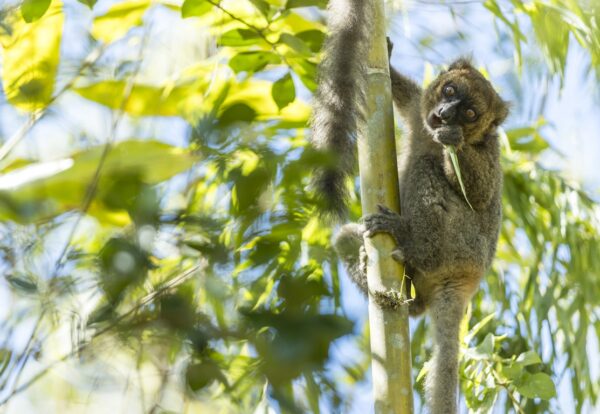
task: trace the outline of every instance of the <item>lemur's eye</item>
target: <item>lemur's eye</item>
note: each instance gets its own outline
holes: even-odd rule
[[[454,96],[456,92],[454,87],[450,85],[448,85],[444,87],[443,90],[444,95],[449,96]]]
[[[465,111],[465,113],[466,117],[470,120],[474,120],[475,119],[477,114],[476,113],[472,108],[470,108]]]

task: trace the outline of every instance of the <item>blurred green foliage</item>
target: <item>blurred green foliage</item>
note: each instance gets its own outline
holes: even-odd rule
[[[149,412],[268,412],[270,406],[283,412],[349,412],[355,391],[368,376],[369,354],[364,329],[349,319],[342,304],[337,260],[330,247],[331,228],[316,220],[314,200],[306,189],[312,171],[324,161],[307,146],[308,94],[315,89],[316,67],[325,32],[321,11],[325,0],[186,0],[182,2],[138,0],[116,2],[33,0],[7,5],[0,14],[3,94],[25,130],[5,139],[0,154],[0,267],[4,276],[1,289],[9,304],[0,325],[0,404],[14,404],[22,394],[43,411],[45,399],[65,400],[63,407],[78,411],[75,394],[94,392],[96,384],[113,377],[114,362],[127,380],[119,392]],[[588,337],[599,338],[600,212],[594,200],[559,172],[541,167],[539,160],[553,149],[545,138],[543,117],[533,123],[505,130],[503,164],[505,168],[504,221],[497,260],[464,322],[461,379],[462,395],[471,412],[486,413],[492,409],[530,413],[555,411],[558,381],[567,375],[578,412],[596,404],[600,386],[591,374]],[[595,2],[567,0],[487,1],[482,5],[497,18],[498,30],[512,38],[516,67],[523,68],[522,46],[531,30],[551,73],[563,76],[571,43],[576,40],[589,56],[590,68],[599,72],[599,9]],[[92,117],[91,102],[101,108],[110,127],[100,140],[71,140],[66,156],[48,161],[43,154],[26,157],[16,144],[27,147],[30,131],[78,102]],[[145,75],[144,59],[152,53],[147,43],[161,13],[169,13],[182,25],[192,23],[206,33],[210,47],[190,65],[158,80]],[[74,64],[64,50],[70,48],[63,31],[76,11],[90,17],[85,25],[89,55]],[[415,322],[412,345],[416,397],[420,397],[429,351],[425,318]],[[152,128],[157,119],[185,121],[188,130],[184,145],[156,141]],[[48,381],[59,363],[75,367],[82,375],[68,384]],[[143,126],[146,135],[123,135],[124,125]],[[342,337],[355,354],[350,359],[338,353]],[[351,207],[355,220],[360,213],[356,198]],[[123,51],[130,46],[137,50],[133,59]]]

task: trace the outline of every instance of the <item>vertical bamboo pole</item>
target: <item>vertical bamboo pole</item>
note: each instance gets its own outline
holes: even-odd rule
[[[411,414],[413,410],[411,372],[410,341],[408,325],[408,306],[402,306],[399,310],[383,309],[376,303],[372,292],[395,291],[404,297],[402,286],[403,267],[393,260],[390,255],[394,247],[394,241],[387,235],[378,235],[365,241],[369,260],[367,273],[369,290],[369,314],[373,387],[376,414]],[[385,24],[385,16],[383,0],[369,0],[373,8],[373,26],[371,30],[371,44],[368,65],[369,69],[367,93],[367,120],[358,142],[362,208],[364,214],[375,213],[378,203],[399,212],[399,190],[394,131],[393,112]]]

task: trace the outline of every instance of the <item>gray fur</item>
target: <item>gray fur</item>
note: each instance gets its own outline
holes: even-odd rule
[[[422,90],[413,82],[391,68],[392,95],[407,132],[403,141],[399,163],[401,216],[382,206],[379,213],[364,217],[365,237],[384,232],[390,234],[398,245],[393,257],[404,261],[417,295],[410,307],[411,316],[428,308],[433,325],[434,351],[426,383],[426,395],[431,414],[454,414],[458,412],[458,377],[459,327],[465,308],[494,257],[501,220],[501,197],[502,177],[496,128],[507,116],[508,108],[489,83],[467,60],[461,59],[440,75],[427,90]],[[360,227],[350,224],[343,227],[335,242],[335,246],[350,275],[363,292],[367,292],[366,273],[360,263]],[[449,157],[442,144],[456,145],[460,167],[468,198],[474,209],[470,208],[465,201]],[[454,105],[447,120],[438,116],[449,101]],[[476,109],[476,120],[464,121],[468,109]],[[446,85],[454,85],[451,97],[444,95]],[[398,305],[378,301],[393,308]]]
[[[324,55],[318,71],[318,86],[313,103],[312,132],[311,141],[316,149],[324,153],[330,162],[315,173],[312,185],[322,214],[331,218],[340,219],[346,217],[348,196],[347,179],[353,175],[356,162],[355,147],[358,125],[364,117],[366,74],[366,64],[365,57],[368,52],[368,30],[371,20],[369,2],[362,0],[331,0],[328,7],[328,26],[330,33],[323,47]]]

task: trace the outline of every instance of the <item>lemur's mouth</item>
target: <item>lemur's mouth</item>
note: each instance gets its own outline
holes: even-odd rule
[[[429,127],[433,130],[434,130],[440,127],[444,124],[441,117],[434,112],[436,111],[431,111],[428,117],[427,118],[427,123]]]

